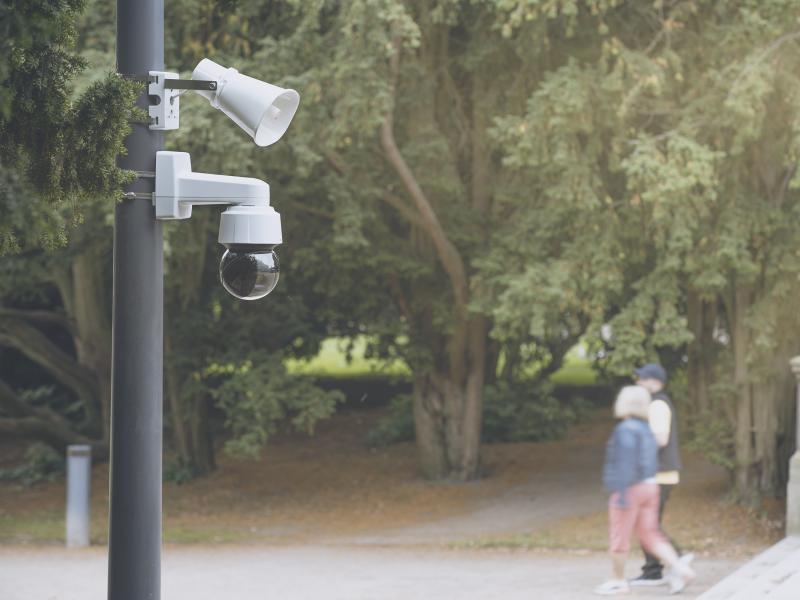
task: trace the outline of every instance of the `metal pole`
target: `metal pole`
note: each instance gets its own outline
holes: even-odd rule
[[[790,366],[794,375],[795,375],[797,385],[795,389],[796,395],[796,414],[795,437],[795,446],[796,452],[800,452],[800,356],[790,359]]]
[[[789,479],[787,485],[786,514],[786,535],[800,535],[800,355],[790,359],[790,365],[796,380],[796,408],[797,412],[795,448],[796,449],[789,462]]]
[[[90,545],[90,498],[91,476],[91,445],[68,445],[67,450],[67,474],[66,543],[67,547],[85,547]]]
[[[163,249],[161,225],[155,218],[152,200],[144,198],[129,198],[117,204],[115,214],[113,308],[110,501],[108,584],[108,600],[158,600],[160,596],[161,508],[163,321]],[[117,0],[117,71],[123,75],[146,79],[149,70],[163,70],[164,15],[163,0]],[[163,148],[163,135],[137,122],[126,142],[128,154],[120,159],[120,167],[140,171],[154,171],[156,152]],[[125,190],[143,195],[154,191],[154,179],[139,178]],[[138,104],[146,110],[147,96],[144,90]]]

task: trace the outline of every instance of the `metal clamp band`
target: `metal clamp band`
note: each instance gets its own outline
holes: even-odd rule
[[[137,199],[141,199],[152,200],[154,195],[152,192],[123,192],[123,198],[128,200]]]
[[[214,91],[217,89],[217,81],[195,80],[187,80],[166,78],[164,81],[164,89],[171,89],[193,90]]]

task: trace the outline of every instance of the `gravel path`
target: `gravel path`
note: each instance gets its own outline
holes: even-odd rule
[[[223,546],[219,547],[167,547],[164,553],[162,580],[164,600],[409,600],[426,599],[489,600],[542,599],[575,600],[593,598],[591,588],[608,576],[609,564],[604,554],[575,555],[526,552],[460,551],[306,546],[266,547]],[[106,549],[70,550],[51,547],[2,547],[0,551],[0,599],[5,600],[106,600]],[[694,598],[738,565],[736,561],[702,559],[697,562],[699,579],[681,598]],[[634,597],[666,597],[666,588],[635,590]]]
[[[607,499],[598,474],[602,471],[603,455],[597,449],[597,444],[586,443],[569,447],[562,458],[564,462],[560,469],[545,468],[531,473],[529,482],[514,488],[502,495],[486,501],[465,515],[396,529],[388,529],[346,538],[339,537],[331,541],[356,545],[381,545],[442,544],[470,540],[483,536],[535,531],[567,517],[572,517],[605,510]]]

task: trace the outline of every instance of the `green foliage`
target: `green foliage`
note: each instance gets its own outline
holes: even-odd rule
[[[0,470],[0,480],[15,481],[21,483],[27,487],[40,482],[51,481],[63,475],[65,468],[65,459],[50,446],[40,443],[34,443],[27,448],[24,455],[24,464],[16,468]]]
[[[4,0],[0,8],[0,121],[0,161],[5,169],[13,169],[25,174],[24,187],[33,197],[24,198],[27,205],[36,207],[25,211],[37,215],[33,220],[21,219],[25,224],[15,225],[4,220],[0,228],[0,252],[14,251],[37,243],[65,245],[65,229],[82,221],[82,204],[97,196],[114,197],[132,176],[116,167],[116,159],[124,150],[123,141],[130,131],[129,121],[143,116],[133,107],[143,85],[112,74],[94,82],[77,97],[73,98],[72,83],[87,66],[86,61],[74,53],[77,22],[85,2],[77,0],[58,2],[19,2]],[[39,223],[39,236],[31,236],[27,226],[29,222]],[[0,197],[2,212],[12,212],[7,198]],[[62,209],[64,205],[71,207],[71,216]],[[39,198],[46,202],[40,206]]]
[[[508,12],[507,35],[538,37],[551,64],[532,91],[522,112],[495,118],[493,133],[507,167],[517,176],[517,194],[528,194],[527,205],[505,200],[506,219],[495,233],[499,239],[480,264],[496,283],[483,302],[496,320],[498,337],[536,334],[561,321],[585,333],[606,372],[627,375],[633,365],[655,357],[678,364],[689,350],[703,386],[735,380],[736,386],[714,409],[727,423],[707,423],[697,435],[699,445],[717,446],[718,461],[732,460],[729,433],[738,424],[763,420],[753,436],[740,427],[734,453],[740,482],[774,491],[784,460],[776,456],[789,398],[781,388],[787,378],[786,359],[799,351],[797,313],[785,310],[788,299],[800,293],[800,235],[793,224],[800,209],[797,176],[800,118],[796,3],[684,2],[666,4],[578,3],[557,0],[501,3]],[[567,33],[567,42],[541,28],[542,19],[549,19],[548,30]]]
[[[733,473],[736,466],[735,440],[734,431],[730,423],[724,416],[714,412],[708,411],[695,415],[691,421],[685,435],[686,441],[685,447],[691,451],[701,453],[713,463],[721,466]]]
[[[396,396],[391,400],[388,414],[381,419],[374,428],[369,431],[366,437],[367,444],[371,447],[382,447],[401,442],[412,441],[415,434],[412,407],[412,399],[410,395],[405,394]]]
[[[163,481],[180,485],[191,481],[197,476],[196,469],[190,464],[179,457],[172,457],[164,463]]]
[[[212,365],[206,369],[206,376],[224,376],[224,382],[211,392],[218,406],[226,415],[226,424],[233,436],[225,445],[225,450],[236,456],[255,458],[271,435],[275,433],[281,423],[287,421],[297,430],[312,435],[317,421],[329,417],[334,411],[337,404],[345,399],[339,391],[326,391],[316,387],[311,379],[288,376],[279,355],[257,356],[240,364]]]
[[[566,402],[553,397],[553,386],[548,383],[523,382],[510,384],[505,382],[498,382],[486,388],[484,399],[483,426],[482,440],[487,443],[508,442],[535,442],[555,440],[563,438],[569,426],[585,418],[590,407],[588,402],[578,397]],[[377,447],[414,440],[414,425],[410,395],[399,395],[392,400],[388,413],[367,435],[367,442],[370,446]]]
[[[482,439],[486,442],[534,442],[555,440],[563,438],[569,426],[584,418],[589,408],[588,402],[576,397],[567,403],[553,396],[553,386],[547,383],[522,382],[516,383],[498,382],[487,388],[484,398],[484,415]]]
[[[60,46],[69,46],[74,36],[74,21],[84,6],[84,0],[65,0],[57,3],[47,0],[31,0],[23,2],[12,0],[4,0],[0,5],[0,80],[5,82],[11,79],[15,70],[26,63],[30,66],[40,64],[45,68],[52,66],[56,72],[65,66],[69,68],[76,63],[67,56],[56,52]],[[17,89],[3,85],[0,89],[0,114],[4,118],[9,118]],[[44,59],[56,57],[56,64],[50,64]]]

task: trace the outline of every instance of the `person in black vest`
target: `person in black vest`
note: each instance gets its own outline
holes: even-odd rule
[[[659,464],[656,480],[660,487],[659,525],[661,526],[666,505],[673,490],[680,480],[681,462],[679,448],[677,418],[674,407],[664,388],[667,382],[667,372],[661,365],[652,363],[643,366],[635,370],[636,384],[645,388],[651,393],[652,399],[649,412],[649,424],[659,446],[658,459]],[[630,582],[632,586],[649,586],[664,585],[668,583],[663,574],[663,566],[656,557],[644,550],[645,562],[641,574]],[[681,562],[688,565],[693,559],[693,554],[684,554],[681,558]],[[672,544],[681,555],[680,549],[673,539],[669,538]]]

